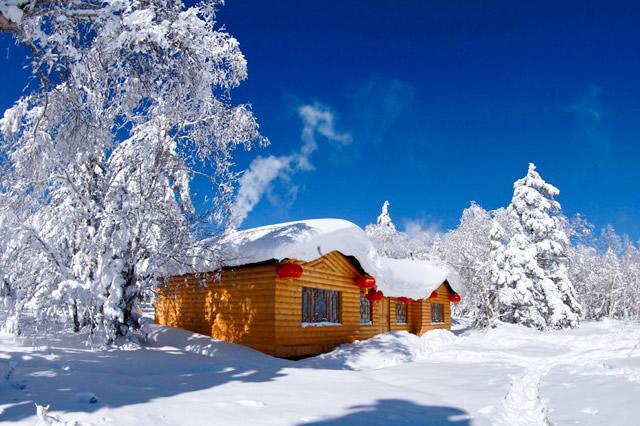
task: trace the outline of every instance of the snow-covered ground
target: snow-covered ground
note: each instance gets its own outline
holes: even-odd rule
[[[438,424],[561,425],[635,425],[640,415],[640,327],[637,323],[609,322],[585,322],[576,330],[543,333],[518,326],[502,326],[493,330],[461,332],[433,331],[420,338],[403,332],[390,333],[342,347],[329,354],[296,362],[274,359],[244,347],[227,344],[176,329],[151,326],[148,345],[130,345],[106,351],[91,351],[73,337],[21,342],[10,336],[0,336],[0,423],[37,423],[35,403],[50,406],[50,416],[82,424],[147,425],[170,424],[245,425],[304,425]]]

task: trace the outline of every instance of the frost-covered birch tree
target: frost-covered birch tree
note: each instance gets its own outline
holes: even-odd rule
[[[188,270],[196,258],[216,255],[198,247],[197,233],[203,220],[222,224],[230,204],[236,178],[231,157],[236,147],[250,148],[253,142],[264,142],[248,105],[231,105],[229,93],[247,77],[246,61],[235,39],[215,24],[216,1],[204,1],[187,9],[180,0],[124,0],[47,2],[15,0],[2,2],[0,30],[9,30],[32,49],[32,71],[40,84],[6,111],[0,122],[1,141],[0,209],[4,249],[1,267],[4,299],[12,308],[7,324],[19,331],[23,312],[36,311],[39,324],[54,319],[69,320],[75,329],[85,328],[104,335],[106,343],[138,326],[136,307],[142,293],[176,265]],[[197,178],[211,196],[199,200],[199,210],[193,206],[191,184]]]
[[[598,320],[606,318],[640,320],[640,250],[626,237],[620,237],[612,227],[609,225],[603,229],[599,240],[583,242],[571,248],[569,270],[571,279],[575,284],[578,297],[584,310],[585,319]]]
[[[491,214],[473,201],[470,206],[463,211],[458,227],[447,232],[435,248],[435,254],[455,269],[465,287],[465,292],[461,302],[456,307],[456,313],[476,319],[480,316],[486,317],[487,315],[484,311],[491,306],[490,296],[488,259],[491,248],[490,232],[493,224]]]

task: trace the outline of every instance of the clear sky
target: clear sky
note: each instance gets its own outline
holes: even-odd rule
[[[229,0],[219,14],[219,21],[238,39],[249,63],[249,78],[234,94],[235,101],[251,103],[271,147],[238,156],[238,167],[246,167],[256,155],[287,155],[301,149],[303,124],[297,110],[303,105],[315,105],[331,112],[335,132],[350,137],[335,141],[317,135],[318,148],[308,157],[313,169],[295,170],[274,182],[242,227],[306,218],[337,217],[349,219],[363,226],[374,220],[384,199],[391,201],[391,213],[400,228],[407,220],[445,229],[456,226],[463,209],[474,199],[488,210],[509,204],[513,181],[526,173],[528,162],[535,162],[542,176],[561,189],[559,200],[568,215],[580,212],[599,227],[611,222],[618,231],[640,240],[640,167],[640,2],[634,1],[397,1],[293,1]],[[1,108],[6,108],[17,98],[24,83],[23,54],[6,36],[0,36]]]

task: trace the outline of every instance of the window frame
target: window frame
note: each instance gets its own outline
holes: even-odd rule
[[[396,315],[395,319],[396,321],[396,325],[408,325],[408,319],[409,314],[408,309],[408,305],[407,303],[396,300]],[[398,314],[403,311],[404,321],[400,321],[399,319],[401,315]]]
[[[303,326],[334,325],[342,325],[342,317],[341,313],[342,303],[342,292],[336,290],[313,287],[302,287],[301,292],[301,323]],[[323,313],[316,310],[323,301],[325,312]]]
[[[431,303],[431,324],[444,324],[446,323],[445,318],[444,308],[444,304],[440,303]],[[440,321],[437,321],[437,317],[436,312],[438,312],[440,316]],[[438,307],[438,310],[433,308]]]
[[[366,297],[366,293],[361,292],[359,298],[360,296],[360,311],[359,326],[373,326],[373,303]],[[363,313],[365,313],[363,310],[363,301],[368,305],[368,320],[362,321],[364,320]]]

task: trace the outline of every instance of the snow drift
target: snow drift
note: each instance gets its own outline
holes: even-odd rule
[[[342,345],[328,353],[319,355],[300,362],[305,366],[319,368],[361,370],[365,370],[385,368],[413,362],[427,358],[430,353],[440,350],[454,342],[456,338],[454,334],[447,330],[432,330],[420,336],[404,331],[398,331],[383,333],[368,339]]]

